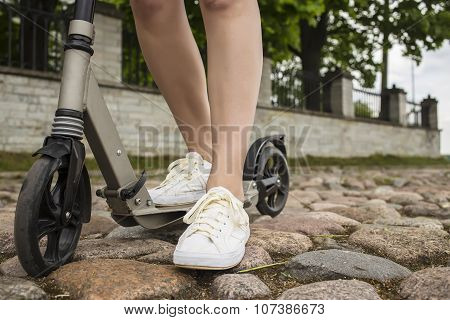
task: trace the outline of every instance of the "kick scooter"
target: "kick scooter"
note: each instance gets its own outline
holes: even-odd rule
[[[33,154],[39,157],[28,172],[19,195],[16,211],[14,231],[16,249],[19,260],[24,269],[30,276],[37,277],[46,275],[71,260],[78,243],[83,223],[89,223],[91,215],[91,190],[89,177],[85,164],[85,147],[81,140],[85,135],[106,183],[105,187],[96,191],[96,195],[105,199],[112,211],[112,218],[120,225],[126,227],[140,225],[151,230],[180,222],[191,206],[161,207],[155,205],[145,187],[146,173],[136,176],[101,93],[99,86],[90,66],[90,59],[93,54],[94,27],[93,23],[95,0],[77,0],[73,19],[70,23],[64,61],[58,106],[54,118],[51,135],[45,138],[43,146]],[[260,213],[274,217],[281,212],[288,199],[289,177],[284,136],[277,135],[257,139],[251,146],[246,157],[243,175],[243,183],[246,199],[245,206],[255,205]]]

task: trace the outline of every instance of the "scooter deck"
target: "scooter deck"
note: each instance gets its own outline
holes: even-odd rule
[[[146,208],[138,210],[134,210],[131,214],[138,224],[149,229],[156,229],[169,226],[180,223],[182,223],[182,218],[193,206],[195,202],[189,203],[170,206],[161,206],[153,204]],[[245,196],[247,200],[243,206],[247,208],[252,204],[251,201],[256,199],[258,194],[256,184],[251,181],[244,181]]]

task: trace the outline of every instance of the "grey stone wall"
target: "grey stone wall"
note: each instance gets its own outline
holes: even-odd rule
[[[400,155],[439,156],[439,130],[414,129],[401,126],[319,115],[278,110],[272,108],[258,107],[255,124],[257,136],[274,133],[286,133],[291,157],[304,154],[322,156],[348,157],[353,156],[367,156],[375,153]],[[46,74],[0,68],[0,150],[30,152],[36,150],[42,143],[44,137],[49,134],[59,91],[59,82],[57,77]],[[154,92],[146,91],[134,91],[109,83],[103,82],[101,89],[128,153],[135,154],[139,153],[139,134],[146,139],[145,150],[147,155],[162,153],[174,155],[182,155],[185,149],[173,119],[162,96]],[[165,127],[166,131],[154,130],[155,127],[161,128]]]
[[[257,128],[272,126],[274,131],[279,130],[286,133],[289,154],[293,157],[298,157],[302,155],[331,156],[339,157],[368,156],[376,154],[411,156],[438,157],[440,153],[440,135],[438,130],[427,130],[423,128],[411,128],[383,123],[365,121],[320,115],[301,113],[296,113],[289,111],[284,112],[267,108],[260,108],[257,113],[255,124]]]
[[[122,20],[117,18],[102,14],[96,14],[94,20],[95,29],[94,52],[92,59],[92,66],[98,80],[117,82],[121,82],[122,48]]]
[[[355,109],[353,103],[353,89],[352,76],[346,72],[339,71],[341,70],[329,73],[325,77],[325,84],[323,88],[323,97],[324,109],[335,115],[348,118],[355,118]]]

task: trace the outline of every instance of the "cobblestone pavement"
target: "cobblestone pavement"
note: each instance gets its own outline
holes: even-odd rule
[[[0,178],[0,298],[59,299],[257,299],[265,298],[278,299],[450,299],[450,170],[434,168],[401,169],[320,168],[306,175],[292,174],[290,196],[284,211],[275,219],[259,215],[254,208],[249,211],[252,223],[252,234],[242,263],[233,269],[223,272],[182,270],[172,266],[171,259],[177,238],[183,230],[183,225],[165,230],[149,231],[140,227],[122,228],[111,219],[105,201],[94,196],[92,221],[83,227],[82,237],[72,263],[66,265],[42,279],[29,279],[18,263],[13,242],[13,226],[15,206],[23,175],[15,173],[1,173]],[[96,181],[93,191],[102,184]],[[157,184],[154,178],[148,185]]]

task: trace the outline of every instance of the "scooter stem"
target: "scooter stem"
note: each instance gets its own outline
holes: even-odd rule
[[[85,104],[85,96],[89,75],[89,69],[90,59],[94,52],[92,47],[94,35],[94,27],[92,23],[94,15],[95,0],[77,0],[75,10],[75,15],[69,26],[68,39],[64,45],[65,54],[58,106],[59,116],[70,116],[66,110],[70,110],[71,113],[76,112],[82,119],[83,108]],[[78,124],[73,123],[71,127],[77,127],[78,131],[76,133],[63,126],[67,119],[62,117],[61,125],[56,121],[57,129],[56,133],[60,135],[68,135],[80,139],[82,135],[82,126],[80,129]]]
[[[74,20],[81,20],[86,21],[92,23],[94,18],[94,15],[96,0],[76,0]]]

